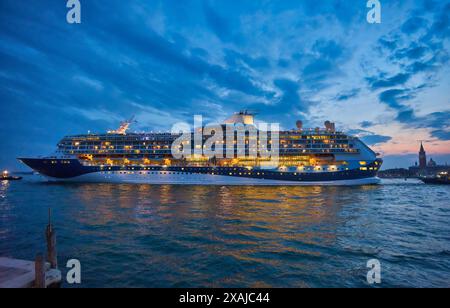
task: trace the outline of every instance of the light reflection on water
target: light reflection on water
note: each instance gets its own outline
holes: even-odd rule
[[[57,184],[37,183],[29,178],[19,182],[2,185],[0,189],[0,254],[31,259],[43,246],[43,232],[46,222],[47,207],[52,206],[57,231],[60,264],[71,258],[79,258],[83,267],[83,286],[228,287],[308,287],[365,286],[366,262],[373,257],[381,260],[383,268],[383,286],[450,286],[448,275],[450,268],[449,188],[442,186],[427,186],[415,182],[391,181],[379,186],[345,187],[296,187],[170,186],[95,184]]]

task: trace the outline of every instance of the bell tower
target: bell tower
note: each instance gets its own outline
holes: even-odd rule
[[[426,153],[423,146],[422,141],[421,144],[419,154],[419,168],[422,169],[426,168],[427,164]]]

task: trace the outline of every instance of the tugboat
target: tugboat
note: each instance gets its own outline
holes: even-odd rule
[[[22,178],[23,177],[18,177],[9,175],[9,172],[5,170],[6,171],[3,171],[1,178],[1,180],[5,180],[9,181],[16,180],[21,180]]]
[[[440,172],[442,173],[438,173],[436,176],[432,177],[422,177],[420,178],[424,183],[429,184],[450,184],[450,175],[447,173],[449,172]]]

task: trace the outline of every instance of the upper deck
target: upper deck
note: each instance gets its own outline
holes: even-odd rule
[[[64,137],[58,144],[58,152],[68,155],[75,154],[104,155],[124,155],[143,156],[147,155],[156,156],[169,156],[171,152],[171,147],[174,141],[182,135],[168,132],[144,133],[126,133],[133,119],[121,123],[119,129],[103,134],[95,134],[68,136]],[[368,149],[358,138],[350,136],[340,131],[336,131],[334,123],[326,121],[323,128],[305,129],[301,121],[297,121],[297,129],[278,131],[279,141],[279,156],[330,154],[358,154],[362,148]],[[233,148],[247,151],[256,144],[252,141],[260,142],[260,132],[254,122],[254,114],[247,111],[242,111],[235,114],[221,124],[223,139],[214,145],[218,147],[221,142],[225,151],[229,142],[235,143]],[[204,148],[205,143],[211,135],[202,135],[202,144],[196,144],[195,132],[191,132],[190,140],[183,143],[183,147],[188,145],[193,149],[199,149]],[[244,131],[255,130],[256,134],[245,133],[240,135],[234,131],[239,126],[244,127]],[[272,132],[268,131],[266,136],[267,140],[267,149],[271,151],[272,137]],[[227,136],[232,131],[233,137]]]
[[[68,136],[64,137],[58,144],[58,150],[65,154],[146,154],[153,155],[157,154],[161,155],[170,154],[172,142],[181,135],[177,134],[174,135],[167,133],[141,133],[119,134],[95,134]],[[279,135],[280,155],[343,153],[360,153],[356,143],[358,138],[347,135],[341,132],[332,132],[324,130],[311,129],[311,130],[301,130],[280,131]],[[225,133],[222,143],[225,149],[227,140]],[[208,137],[209,136],[203,136],[203,144]],[[246,144],[248,145],[248,136],[246,136]],[[190,146],[194,146],[193,138]],[[268,139],[270,144],[271,138],[269,134]]]

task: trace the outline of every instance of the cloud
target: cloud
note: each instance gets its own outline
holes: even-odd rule
[[[203,6],[205,18],[209,26],[213,31],[221,40],[226,42],[232,40],[233,38],[232,28],[229,24],[227,18],[222,17],[218,12],[211,7],[209,3],[205,1]]]
[[[97,80],[92,79],[86,76],[77,75],[72,78],[76,81],[79,82],[80,82],[98,91],[100,91],[104,88],[101,82]]]
[[[303,74],[308,77],[315,77],[315,79],[324,79],[326,78],[326,74],[331,71],[334,67],[331,61],[324,59],[318,58],[313,60],[307,65],[306,66],[303,71]]]
[[[347,50],[343,45],[333,40],[316,40],[311,49],[311,54],[307,56],[310,58],[303,68],[302,73],[303,82],[311,87],[314,86],[318,88],[323,87],[323,81],[331,79],[339,74],[340,70],[340,66],[346,59]]]
[[[450,13],[450,3],[445,3],[442,9],[437,10],[436,13],[436,17],[433,24],[432,25],[429,34],[429,36],[437,38],[447,38],[447,40],[450,36],[450,23],[449,19]]]
[[[450,111],[436,112],[428,114],[424,116],[417,116],[412,108],[401,103],[408,101],[416,95],[412,89],[392,89],[384,91],[380,95],[380,101],[387,104],[388,106],[397,111],[396,119],[400,122],[416,128],[426,128],[431,130],[431,136],[443,141],[448,140],[448,130],[450,127]]]
[[[384,37],[383,37],[378,40],[378,41],[380,45],[384,48],[389,49],[387,50],[393,51],[398,47],[397,42],[395,39],[390,40]]]
[[[348,131],[348,134],[357,136],[358,137],[364,142],[369,145],[374,145],[384,143],[389,141],[393,138],[390,136],[386,136],[380,135],[370,131],[361,129],[352,129]]]
[[[240,67],[244,64],[250,67],[251,68],[268,68],[270,64],[269,63],[268,59],[264,57],[254,57],[234,51],[234,50],[227,49],[223,52],[225,52],[225,60],[228,65],[232,67],[236,66]]]
[[[269,97],[273,94],[257,86],[252,77],[244,72],[234,69],[233,67],[229,68],[207,62],[205,59],[195,56],[185,55],[177,44],[169,41],[148,29],[143,34],[139,31],[133,32],[128,31],[124,33],[124,26],[117,25],[111,25],[111,30],[115,31],[116,36],[128,46],[133,48],[142,55],[150,56],[159,61],[176,68],[181,69],[190,74],[190,78],[195,77],[200,79],[206,77],[210,78],[219,85],[223,87],[233,89],[249,95],[264,96]]]
[[[408,109],[410,109],[399,102],[403,101],[407,101],[413,97],[410,90],[406,89],[389,89],[391,90],[387,90],[380,93],[379,98],[381,102],[385,103],[390,107],[398,111],[404,111]]]
[[[423,57],[427,54],[428,50],[428,48],[424,46],[419,46],[416,44],[412,44],[412,45],[406,48],[402,49],[396,51],[395,58],[400,59],[405,58],[413,60],[419,59]]]
[[[413,16],[407,20],[401,27],[401,31],[406,34],[413,34],[420,30],[422,30],[426,27],[428,23],[427,20],[419,16]]]
[[[444,140],[445,141],[450,140],[450,130],[435,130],[433,131],[432,131],[431,135],[436,138],[440,140]]]
[[[375,135],[370,135],[361,138],[366,144],[370,145],[374,145],[384,143],[389,141],[393,138],[389,136]]]
[[[282,95],[279,104],[278,108],[282,109],[285,112],[289,112],[289,109],[298,108],[303,111],[308,107],[303,105],[298,93],[299,89],[299,83],[295,81],[287,79],[278,79],[274,81],[275,86],[282,91]]]
[[[124,119],[124,118],[118,115],[107,110],[99,109],[83,109],[75,107],[67,107],[64,111],[69,114],[76,116],[80,116],[92,121],[105,121],[111,123],[118,123]]]
[[[372,122],[368,121],[364,121],[360,123],[360,126],[363,128],[368,128],[374,125]]]
[[[357,97],[361,90],[362,89],[356,88],[358,89],[353,89],[349,91],[345,91],[338,94],[335,98],[335,100],[340,101],[345,101],[350,99],[353,98]]]
[[[137,112],[136,116],[137,124],[136,126],[142,129],[166,128],[167,130],[167,125],[173,125],[179,122],[184,122],[186,119],[179,112],[173,111],[175,112],[164,111],[154,107],[148,104],[142,104],[131,101],[127,102],[130,106],[134,107]]]
[[[378,89],[392,87],[405,84],[410,78],[411,77],[409,74],[405,73],[399,73],[391,77],[383,78],[382,77],[374,78],[376,77],[368,78],[371,88],[375,90]]]
[[[334,40],[317,40],[314,44],[312,48],[312,51],[318,54],[319,57],[323,59],[324,58],[330,60],[334,60],[339,58],[342,56],[344,52],[344,48]]]
[[[448,3],[430,2],[424,4],[417,5],[408,15],[398,29],[391,30],[388,34],[381,37],[378,41],[378,49],[382,57],[389,59],[372,76],[366,79],[370,90],[376,94],[381,102],[397,113],[394,120],[409,127],[428,132],[429,138],[434,138],[441,141],[448,141],[449,116],[446,96],[441,97],[439,102],[434,101],[434,107],[440,105],[439,111],[426,114],[422,111],[429,109],[429,97],[423,101],[425,93],[436,92],[433,88],[441,87],[440,82],[448,82],[448,78],[443,79],[438,77],[446,68],[449,60],[448,41],[448,14],[450,7]]]

